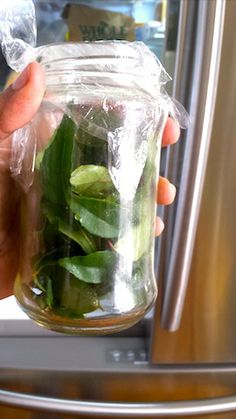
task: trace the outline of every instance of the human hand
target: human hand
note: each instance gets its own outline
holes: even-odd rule
[[[9,166],[11,150],[11,135],[14,131],[27,124],[33,117],[37,111],[43,98],[45,87],[44,74],[42,68],[38,63],[34,62],[29,65],[13,84],[8,87],[0,96],[0,299],[8,296],[13,293],[13,284],[17,272],[18,266],[20,239],[19,227],[20,203],[19,191],[11,176]],[[167,205],[173,202],[175,195],[175,189],[174,185],[170,184],[167,179],[160,177],[157,189],[157,202],[163,205]],[[174,121],[168,118],[163,134],[162,145],[165,146],[175,143],[178,139],[180,130]],[[163,223],[158,217],[156,227],[156,234],[159,235],[162,231],[164,227]]]
[[[29,122],[37,111],[43,98],[45,87],[43,71],[39,64],[35,62],[29,65],[13,84],[6,89],[0,96],[0,299],[8,296],[13,293],[13,285],[18,267],[19,246],[20,242],[19,233],[19,210],[20,200],[19,191],[10,174],[9,166],[11,151],[11,134],[16,130]]]

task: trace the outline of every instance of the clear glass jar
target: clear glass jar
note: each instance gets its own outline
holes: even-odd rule
[[[162,70],[148,49],[140,43],[107,43],[63,44],[38,48],[38,59],[46,69],[47,90],[41,107],[28,129],[29,145],[35,152],[31,154],[32,166],[29,162],[29,152],[24,152],[20,176],[25,188],[21,211],[22,239],[19,272],[15,282],[15,295],[20,305],[30,318],[46,328],[60,332],[78,334],[104,334],[122,330],[138,322],[152,306],[157,296],[157,289],[154,274],[154,234],[156,207],[156,186],[159,164],[161,135],[167,115],[161,91]]]

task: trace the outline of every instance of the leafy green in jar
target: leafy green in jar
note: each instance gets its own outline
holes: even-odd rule
[[[47,147],[38,153],[36,160],[39,179],[41,186],[41,212],[43,220],[43,227],[39,235],[41,245],[39,254],[33,262],[33,279],[29,289],[30,295],[34,294],[33,300],[41,309],[50,314],[66,318],[84,318],[86,314],[102,308],[101,301],[106,293],[110,294],[116,275],[116,269],[122,269],[123,258],[127,249],[127,244],[132,247],[131,272],[133,272],[136,285],[138,277],[139,299],[144,298],[141,285],[142,271],[142,264],[137,265],[147,252],[150,241],[149,220],[149,207],[140,202],[148,197],[148,192],[145,188],[145,168],[133,203],[134,207],[131,212],[121,205],[119,194],[113,183],[107,167],[107,143],[104,138],[96,137],[94,129],[90,134],[87,125],[85,132],[82,125],[78,127],[69,117],[65,115]],[[133,213],[133,220],[129,221],[127,230],[120,226],[122,213],[123,221]],[[101,119],[101,115],[97,115],[97,125]],[[119,126],[114,113],[112,117]],[[143,210],[135,209],[142,206]]]
[[[91,233],[104,238],[113,238],[118,236],[119,230],[119,218],[120,208],[119,204],[108,201],[105,199],[90,198],[84,197],[76,197],[71,204],[71,208],[74,213],[75,211],[75,219],[79,221],[83,227]]]
[[[76,256],[69,258],[59,259],[59,265],[67,270],[76,277],[81,280],[85,282],[96,284],[102,283],[103,281],[107,280],[112,273],[116,263],[116,254],[111,251],[99,251],[86,256]]]
[[[72,275],[65,272],[65,274],[57,278],[57,281],[55,281],[54,292],[56,304],[56,308],[62,310],[69,310],[71,314],[75,317],[80,317],[87,313],[98,309],[100,305],[96,289],[93,285],[80,281]]]
[[[73,192],[80,195],[92,197],[103,197],[115,191],[110,175],[106,167],[102,166],[90,165],[81,165],[71,173],[70,182]]]
[[[49,144],[45,150],[39,167],[41,184],[44,198],[56,205],[60,207],[64,205],[69,191],[69,181],[71,173],[74,139],[76,132],[76,125],[71,119],[65,116],[52,138]]]

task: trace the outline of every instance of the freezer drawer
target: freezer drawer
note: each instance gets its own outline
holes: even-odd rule
[[[152,366],[148,363],[145,338],[85,338],[49,337],[0,338],[0,417],[4,419],[38,418],[43,419],[98,417],[102,418],[141,417],[185,417],[189,418],[198,416],[214,419],[218,411],[225,412],[216,417],[224,419],[236,418],[236,364],[212,364],[172,366],[162,365]],[[208,416],[204,415],[208,411]]]
[[[33,398],[25,399],[26,408],[11,408],[3,403],[0,407],[1,418],[54,418],[58,418],[59,412],[61,418],[108,417],[131,417],[135,418],[142,417],[194,417],[190,413],[194,411],[197,416],[205,417],[207,416],[199,414],[206,409],[213,412],[206,417],[214,419],[218,409],[236,409],[236,398],[230,397],[227,402],[226,396],[230,396],[236,393],[236,371],[230,372],[211,371],[189,371],[161,370],[156,369],[151,371],[122,373],[116,372],[76,372],[56,371],[16,370],[1,371],[0,385],[5,391],[0,394],[1,401],[3,395],[8,396],[13,392],[18,392],[37,396],[34,403]],[[218,416],[220,418],[235,418],[235,410]],[[12,400],[16,405],[21,403],[23,399],[18,397]],[[76,399],[82,401],[79,408],[73,403]],[[87,413],[84,415],[74,413],[83,411]],[[211,399],[221,397],[226,399]],[[65,399],[70,401],[66,403]]]

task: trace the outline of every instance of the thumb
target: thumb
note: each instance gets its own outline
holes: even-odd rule
[[[35,62],[29,64],[12,85],[9,86],[0,96],[0,141],[7,137],[15,131],[28,123],[33,118],[39,107],[43,98],[45,87],[44,73],[42,68],[39,63]]]

